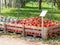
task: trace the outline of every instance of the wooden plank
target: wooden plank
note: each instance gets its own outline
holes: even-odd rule
[[[53,30],[48,31],[50,32],[55,32],[60,31],[60,29],[57,29]]]
[[[24,31],[30,32],[41,33],[41,31],[35,30],[26,30]]]
[[[7,27],[6,28],[14,30],[23,30],[23,28],[18,28],[14,27],[16,28],[12,27],[9,26]]]
[[[29,26],[25,25],[25,28],[30,28],[39,30],[37,29],[41,29],[41,27],[33,26]]]
[[[6,25],[14,26],[19,27],[23,27],[23,25],[21,24],[16,24],[6,23]]]
[[[0,26],[0,28],[4,28],[4,26]]]

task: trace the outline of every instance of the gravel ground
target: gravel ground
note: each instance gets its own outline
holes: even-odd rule
[[[29,38],[28,39],[23,37],[22,38],[18,38],[11,36],[6,35],[2,35],[1,37],[0,35],[0,45],[49,45],[47,44],[43,44],[41,40],[39,43],[36,39],[36,42],[35,39]]]
[[[29,37],[24,38],[24,37],[18,38],[13,36],[9,36],[9,35],[2,35],[0,36],[0,45],[56,45],[54,43],[52,44],[51,43],[49,44],[49,42],[44,42],[45,41],[39,40],[38,38],[36,39]],[[57,44],[56,44],[57,45]]]

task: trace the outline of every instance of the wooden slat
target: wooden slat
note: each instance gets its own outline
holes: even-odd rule
[[[30,32],[41,33],[41,31],[33,30],[26,30],[24,31]]]
[[[16,24],[6,23],[6,25],[14,26],[19,27],[23,27],[23,25],[21,24]]]
[[[17,30],[23,30],[23,28],[18,28],[14,27],[16,28],[12,27],[7,27],[8,29]]]
[[[56,29],[58,30],[51,30],[47,32],[56,32],[60,31],[60,29]]]
[[[37,29],[41,29],[41,27],[33,26],[29,26],[25,25],[25,28],[30,28],[39,30]]]
[[[0,26],[0,28],[4,28],[4,26]]]

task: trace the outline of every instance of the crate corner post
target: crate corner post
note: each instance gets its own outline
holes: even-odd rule
[[[47,39],[47,29],[45,27],[42,31],[42,37],[43,39]]]

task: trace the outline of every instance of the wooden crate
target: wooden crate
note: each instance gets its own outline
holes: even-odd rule
[[[28,35],[29,34],[30,35],[37,36],[41,36],[41,37],[46,39],[47,38],[54,36],[55,36],[60,33],[60,24],[58,25],[48,27],[44,27],[44,30],[42,30],[42,27],[33,26],[29,26],[20,24],[14,24],[8,23],[0,22],[0,29],[6,30],[5,29],[7,30],[5,31],[10,31],[20,33]]]
[[[21,25],[17,24],[6,23],[6,30],[9,31],[18,33],[22,33],[23,32],[23,28],[24,26],[20,24]]]

